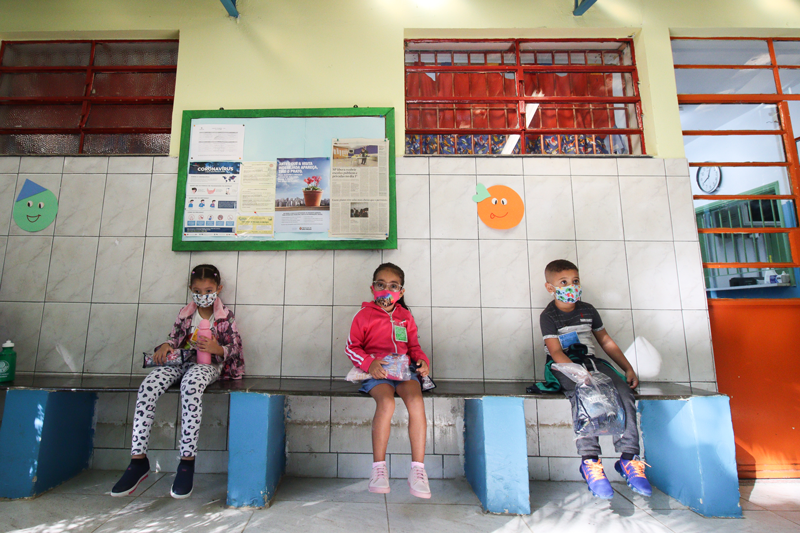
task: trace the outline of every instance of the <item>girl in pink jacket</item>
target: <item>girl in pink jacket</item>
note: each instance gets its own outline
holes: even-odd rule
[[[364,381],[360,391],[371,395],[376,401],[376,411],[372,425],[373,463],[369,486],[370,493],[389,493],[390,489],[385,458],[395,404],[395,392],[403,399],[409,413],[409,435],[412,453],[412,464],[408,482],[411,495],[422,498],[430,498],[431,494],[424,463],[427,424],[420,381],[416,378],[406,381],[389,380],[381,358],[391,354],[406,354],[418,367],[418,376],[423,377],[429,374],[429,360],[418,343],[416,323],[404,303],[404,273],[399,267],[391,263],[383,263],[375,270],[370,288],[374,301],[364,302],[354,318],[347,341],[345,352],[355,366],[370,374],[371,378]]]

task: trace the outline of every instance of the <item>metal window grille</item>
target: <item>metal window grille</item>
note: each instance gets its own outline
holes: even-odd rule
[[[441,155],[476,155],[517,154],[568,155],[645,154],[640,97],[633,45],[630,39],[604,40],[517,40],[406,40],[405,44],[406,154]]]
[[[168,153],[169,149],[177,60],[178,40],[135,40],[94,41],[5,41],[0,44],[0,154],[149,154]]]
[[[753,38],[672,38],[680,111],[705,111],[706,120],[698,113],[688,126],[684,124],[683,133],[693,184],[696,216],[706,281],[708,290],[756,286],[795,285],[796,268],[800,266],[800,229],[797,222],[798,178],[799,174],[797,140],[793,131],[790,109],[795,113],[794,118],[800,121],[800,40]],[[697,188],[698,173],[709,167],[721,169],[722,180],[734,180],[734,190],[705,192]],[[693,141],[708,150],[688,150]],[[767,279],[767,272],[778,275],[778,284]],[[715,110],[721,110],[726,119],[714,120]],[[730,149],[713,149],[728,144]]]

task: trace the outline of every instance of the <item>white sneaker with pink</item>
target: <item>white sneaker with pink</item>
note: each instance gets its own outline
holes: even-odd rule
[[[416,462],[412,462],[411,471],[408,479],[408,483],[411,495],[421,498],[427,499],[431,498],[431,494],[429,484],[428,477],[423,463]]]

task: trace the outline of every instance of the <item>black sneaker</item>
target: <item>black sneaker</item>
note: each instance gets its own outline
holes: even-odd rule
[[[114,486],[111,491],[111,496],[116,497],[128,496],[133,493],[142,481],[147,478],[150,470],[149,461],[146,457],[142,459],[132,459],[130,464],[121,478]]]
[[[179,499],[183,499],[187,498],[191,495],[193,488],[194,460],[181,460],[179,464],[173,484],[170,493],[173,498]]]

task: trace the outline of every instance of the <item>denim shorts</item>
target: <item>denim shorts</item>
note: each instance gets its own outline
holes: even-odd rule
[[[370,378],[363,381],[359,391],[366,394],[369,394],[370,390],[376,386],[380,384],[389,384],[396,389],[398,384],[402,383],[402,381],[393,380],[385,379],[380,379]],[[416,374],[413,379],[420,380]]]

